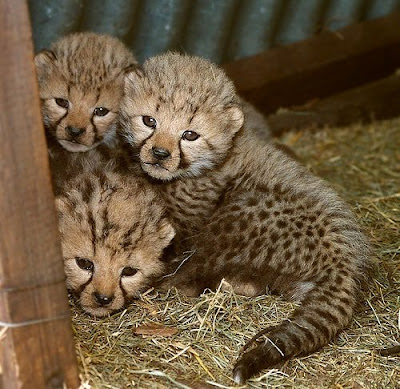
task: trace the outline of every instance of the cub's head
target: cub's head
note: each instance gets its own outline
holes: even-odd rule
[[[136,66],[136,62],[130,51],[118,40],[110,36],[87,33],[76,33],[63,38],[55,43],[50,49],[38,53],[35,58],[44,123],[48,132],[52,136],[67,150],[73,152],[84,152],[103,141],[111,140],[115,133],[117,115],[123,93],[123,82],[125,72]]]
[[[164,215],[164,210],[151,189],[146,186],[146,181],[126,179],[111,173],[98,172],[93,175],[79,176],[70,183],[68,192],[56,199],[56,203],[59,215],[59,225],[67,284],[68,289],[79,299],[80,304],[84,310],[95,316],[103,316],[122,308],[135,298],[139,297],[139,293],[149,287],[153,281],[163,275],[166,270],[161,258],[164,249],[169,245],[175,234],[174,230]]]
[[[169,180],[180,177],[201,175],[205,171],[211,169],[224,160],[236,134],[243,124],[243,116],[233,84],[221,69],[204,59],[175,53],[169,53],[146,60],[142,71],[136,70],[127,74],[125,84],[125,94],[121,107],[121,133],[139,155],[142,168],[152,177],[162,180]]]

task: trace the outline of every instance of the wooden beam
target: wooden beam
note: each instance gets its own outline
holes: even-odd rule
[[[274,112],[279,108],[302,104],[308,100],[325,97],[391,75],[400,65],[400,11],[386,17],[352,25],[336,32],[324,31],[318,35],[307,40],[267,51],[258,55],[229,63],[223,66],[229,76],[234,80],[240,94],[255,105],[266,114]]]
[[[271,131],[274,135],[278,135],[284,131],[292,129],[298,129],[314,127],[317,128],[327,125],[332,126],[343,126],[358,122],[369,122],[373,120],[385,119],[399,116],[400,112],[400,75],[394,75],[384,79],[373,82],[329,97],[324,99],[311,101],[305,105],[283,110],[271,115],[267,118]]]
[[[26,1],[0,0],[0,75],[1,79],[0,96],[1,113],[0,118],[0,181],[1,185],[0,196],[0,329],[2,336],[0,343],[1,371],[1,386],[8,389],[21,388],[62,388],[64,384],[69,388],[77,388],[79,383],[63,267],[54,201],[51,186],[45,139],[42,124],[39,99],[33,62],[33,47]]]

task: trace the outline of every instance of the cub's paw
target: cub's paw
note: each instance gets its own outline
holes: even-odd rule
[[[236,384],[244,384],[248,379],[257,374],[264,369],[274,367],[283,362],[284,356],[277,347],[271,344],[269,340],[261,344],[243,354],[236,363],[233,370],[233,378]]]

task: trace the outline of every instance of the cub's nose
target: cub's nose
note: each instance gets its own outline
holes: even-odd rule
[[[102,294],[98,292],[94,292],[93,295],[94,298],[97,303],[102,306],[106,306],[110,304],[113,301],[114,297],[113,295],[107,296]]]
[[[69,126],[65,128],[67,129],[66,130],[70,136],[75,137],[76,137],[82,134],[86,131],[85,128],[78,128],[70,126]]]
[[[170,152],[166,149],[158,147],[152,147],[152,152],[155,158],[156,158],[159,160],[163,160],[169,157],[170,156]]]

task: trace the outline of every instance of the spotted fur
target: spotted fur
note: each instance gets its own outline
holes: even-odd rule
[[[35,58],[44,121],[48,135],[65,149],[71,152],[84,152],[104,141],[111,141],[115,134],[117,116],[123,91],[123,80],[125,71],[137,65],[131,52],[118,40],[110,36],[91,33],[76,33],[65,37],[54,43],[50,49],[38,53]]]
[[[50,49],[38,53],[35,58],[43,116],[50,155],[50,164],[56,194],[63,181],[78,173],[82,160],[108,160],[114,150],[118,149],[115,135],[120,104],[123,93],[123,82],[125,73],[137,65],[131,52],[117,39],[110,36],[91,33],[75,33],[62,38],[53,44]]]
[[[80,174],[66,183],[64,193],[56,198],[56,203],[59,214],[59,226],[68,288],[77,298],[84,310],[95,316],[103,316],[123,308],[133,299],[138,297],[140,292],[149,286],[154,279],[165,273],[165,264],[160,260],[163,251],[170,243],[174,235],[174,230],[165,216],[165,211],[147,182],[137,177],[125,177],[116,173],[110,168],[101,170],[88,166]]]
[[[208,288],[215,288],[224,277],[237,292],[252,296],[265,293],[267,288],[302,303],[288,320],[260,332],[268,334],[268,340],[249,350],[240,357],[234,368],[234,380],[240,384],[264,368],[276,366],[289,358],[312,353],[327,344],[350,322],[359,292],[359,284],[364,275],[370,254],[369,244],[348,207],[322,180],[313,176],[301,165],[271,143],[260,142],[243,122],[241,103],[236,94],[232,83],[219,68],[200,58],[170,53],[147,60],[142,71],[130,73],[126,82],[126,95],[122,105],[122,132],[138,158],[144,171],[156,181],[159,192],[169,210],[169,216],[177,231],[176,254],[189,250],[192,255],[177,265],[170,261],[174,276],[164,282],[163,287],[176,286],[193,296]],[[196,132],[200,137],[191,141],[184,138],[184,133],[189,130]],[[143,116],[153,117],[157,125],[151,128],[143,123]],[[158,158],[153,148],[168,150],[167,158]]]

